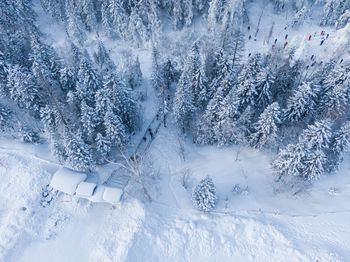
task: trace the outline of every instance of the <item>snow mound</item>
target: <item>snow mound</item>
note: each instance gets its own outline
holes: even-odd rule
[[[93,183],[87,182],[81,182],[78,186],[76,191],[76,195],[79,197],[87,198],[92,196],[97,185]]]
[[[73,171],[67,168],[60,168],[54,175],[51,181],[50,185],[55,189],[62,192],[72,195],[74,194],[79,184],[87,178],[87,176],[85,173],[81,173]]]
[[[120,200],[123,193],[123,190],[117,188],[107,187],[106,187],[103,194],[103,200],[104,200],[109,203],[114,204],[118,203]]]

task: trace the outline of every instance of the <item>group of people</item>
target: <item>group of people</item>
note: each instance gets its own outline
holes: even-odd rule
[[[322,38],[320,44],[321,47],[327,38],[328,40],[329,34],[329,33],[326,34],[324,30],[322,30],[320,34],[321,34]],[[310,41],[312,37],[311,34],[310,34],[308,38],[309,42]],[[314,36],[316,36],[317,33],[315,32]]]

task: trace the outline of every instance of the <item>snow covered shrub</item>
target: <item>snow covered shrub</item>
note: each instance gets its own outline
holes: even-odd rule
[[[249,189],[248,186],[242,187],[238,184],[235,184],[232,189],[232,192],[237,195],[247,195],[249,193]]]
[[[38,143],[40,139],[40,137],[38,133],[30,127],[26,126],[22,126],[20,129],[20,136],[22,137],[23,141],[23,142],[30,143]]]
[[[207,212],[214,208],[215,207],[216,193],[216,188],[211,178],[209,176],[204,179],[200,181],[200,182],[195,188],[192,193],[192,197],[193,205],[198,209],[202,211]]]

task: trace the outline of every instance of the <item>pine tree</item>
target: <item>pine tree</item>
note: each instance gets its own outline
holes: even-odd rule
[[[339,164],[343,161],[343,155],[349,150],[350,146],[350,121],[346,121],[336,132],[335,131],[331,139],[329,151],[328,149],[327,154],[327,162],[326,169],[328,172],[332,172],[338,169]]]
[[[326,158],[324,152],[321,150],[315,150],[315,151],[308,153],[303,162],[303,164],[302,175],[305,180],[311,181],[317,179],[321,176],[324,171],[324,166],[326,162]]]
[[[274,144],[278,135],[278,129],[277,125],[281,122],[279,117],[280,113],[280,109],[278,103],[276,102],[267,107],[264,111],[260,116],[258,121],[255,127],[255,132],[252,134],[250,142],[252,146],[256,148],[260,148],[264,146],[270,146]]]
[[[324,7],[324,11],[322,19],[320,24],[323,25],[333,25],[337,23],[345,12],[350,9],[350,3],[346,0],[327,0],[325,5]]]
[[[24,68],[19,67],[21,66],[16,65],[8,68],[7,71],[8,76],[7,77],[7,87],[9,91],[10,98],[17,103],[20,107],[29,109],[33,109],[34,111],[38,111],[41,105],[41,100],[39,96],[39,90],[37,89],[37,85],[35,81],[30,72],[29,72]]]
[[[204,73],[201,60],[199,47],[198,42],[195,42],[191,49],[190,53],[187,59],[185,67],[189,77],[190,87],[193,93],[194,103],[197,108],[203,110],[205,107],[209,99],[209,92],[206,79]]]
[[[313,125],[309,125],[302,133],[299,138],[299,142],[305,145],[306,148],[311,151],[323,150],[328,149],[332,132],[331,131],[330,125],[329,121],[325,120],[322,120],[317,122]]]
[[[179,126],[183,132],[190,127],[190,123],[193,119],[193,115],[195,111],[195,105],[193,92],[190,88],[190,81],[186,71],[184,71],[181,76],[178,84],[176,90],[174,101],[174,113],[175,119]]]
[[[302,144],[289,144],[285,148],[280,150],[276,158],[271,165],[274,169],[276,173],[277,177],[277,181],[281,181],[281,179],[286,179],[289,177],[300,176],[303,169],[303,160],[306,154],[305,149]]]
[[[111,150],[111,144],[109,140],[100,133],[97,133],[95,141],[96,143],[96,149],[99,155],[100,161],[103,162],[106,158],[110,152]]]
[[[128,139],[125,127],[122,122],[121,118],[117,115],[110,109],[106,112],[106,113],[104,117],[104,121],[103,123],[105,128],[106,134],[107,138],[108,137],[112,144],[120,148],[124,146]]]
[[[77,136],[66,131],[64,135],[64,146],[65,154],[67,157],[66,164],[73,169],[79,171],[89,171],[93,169],[95,164],[94,161],[91,148],[81,139]]]
[[[292,96],[288,99],[287,103],[287,107],[284,111],[285,118],[289,121],[294,122],[300,121],[304,118],[309,115],[313,115],[315,108],[315,103],[316,95],[313,87],[308,83],[302,82],[297,88]]]
[[[349,76],[350,68],[342,67],[335,67],[329,74],[323,82],[323,92],[321,95],[321,110],[329,116],[333,118],[337,118],[338,116],[343,114],[350,100],[349,96],[350,90],[350,78]]]
[[[204,179],[202,179],[198,185],[195,188],[192,193],[192,197],[193,205],[198,209],[201,211],[207,212],[211,210],[215,207],[217,197],[216,196],[216,188],[211,178],[209,176]]]
[[[238,76],[237,83],[237,94],[239,101],[241,109],[245,109],[244,108],[249,105],[253,105],[257,101],[259,93],[258,92],[258,85],[257,78],[258,74],[262,71],[262,67],[261,63],[262,58],[259,53],[253,56],[249,59],[248,63],[242,70]]]

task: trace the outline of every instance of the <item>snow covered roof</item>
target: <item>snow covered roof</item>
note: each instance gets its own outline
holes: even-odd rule
[[[101,185],[98,185],[96,189],[95,190],[94,194],[89,198],[88,198],[91,202],[102,203],[100,202],[105,202],[103,198],[103,194],[105,189],[105,186]]]
[[[92,196],[97,185],[95,183],[85,182],[81,182],[78,186],[76,190],[76,194],[77,196],[87,198]]]
[[[79,184],[87,178],[87,174],[78,172],[69,169],[67,168],[60,168],[54,175],[51,181],[50,185],[55,189],[71,195],[73,195],[75,192]]]
[[[106,187],[105,188],[103,195],[103,200],[104,200],[109,203],[114,204],[120,202],[121,197],[124,191],[118,188]]]

